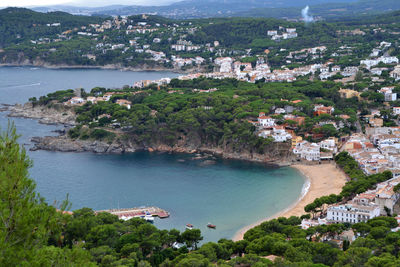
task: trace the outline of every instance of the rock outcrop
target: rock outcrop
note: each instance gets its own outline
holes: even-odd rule
[[[137,150],[133,147],[128,147],[125,145],[123,145],[117,141],[110,143],[105,141],[95,140],[74,140],[69,138],[65,135],[61,136],[54,136],[38,137],[34,137],[30,140],[35,144],[33,148],[30,149],[33,151],[40,150],[44,150],[66,152],[83,152],[104,153],[108,153],[117,154],[133,152]]]
[[[196,147],[191,145],[185,146],[170,146],[163,144],[149,146],[128,141],[123,141],[118,138],[112,142],[110,142],[99,140],[74,140],[65,135],[59,136],[35,137],[30,140],[36,144],[30,150],[43,150],[67,152],[82,152],[105,153],[116,154],[129,153],[141,150],[146,150],[150,152],[191,153],[205,153],[215,155],[227,159],[234,159],[268,163],[281,166],[289,165],[294,160],[294,156],[289,149],[288,144],[282,143],[272,143],[265,154],[261,154],[245,151],[237,152],[233,152],[228,149],[207,147],[203,145]]]
[[[76,125],[76,115],[72,109],[64,107],[62,104],[55,104],[50,107],[44,106],[34,106],[29,102],[23,105],[17,104],[13,106],[9,106],[7,110],[11,112],[7,115],[10,117],[16,117],[27,118],[38,119],[40,123],[47,124],[62,124],[66,126],[72,126]]]

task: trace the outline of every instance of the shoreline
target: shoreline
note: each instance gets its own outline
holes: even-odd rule
[[[195,73],[199,70],[190,70],[184,71],[180,69],[172,68],[172,69],[160,67],[151,68],[129,67],[120,66],[115,64],[103,65],[95,65],[91,66],[85,65],[70,65],[58,64],[60,65],[46,64],[22,63],[0,63],[0,67],[23,67],[40,68],[57,70],[60,69],[60,70],[65,69],[65,70],[72,69],[85,69],[108,70],[117,70],[131,72],[170,72],[180,74],[186,74]]]
[[[110,143],[101,140],[89,139],[85,140],[68,138],[65,129],[75,125],[75,115],[68,110],[63,110],[61,115],[60,110],[38,106],[33,108],[29,102],[23,105],[19,104],[0,104],[0,112],[5,112],[7,117],[12,117],[37,120],[40,124],[64,126],[64,131],[60,132],[58,136],[45,136],[41,137],[37,136],[31,138],[31,142],[35,144],[30,150],[34,151],[39,150],[80,153],[87,152],[102,154],[118,154],[133,153],[137,151],[144,151],[166,153],[179,153],[192,154],[196,153],[209,154],[223,159],[244,161],[257,163],[272,167],[283,167],[290,166],[293,160],[292,155],[289,151],[285,154],[276,156],[272,156],[267,154],[254,154],[247,151],[239,152],[230,151],[220,147],[197,146],[189,144],[178,144],[171,146],[160,143],[156,143],[148,145],[131,142],[124,142],[118,139]],[[278,144],[274,144],[275,148],[282,145]]]
[[[338,194],[341,192],[342,188],[346,182],[347,176],[333,163],[328,163],[326,164],[313,165],[299,164],[294,164],[290,166],[298,171],[302,175],[305,180],[305,184],[303,185],[302,192],[298,199],[291,205],[287,208],[271,216],[262,219],[250,225],[244,227],[235,233],[232,239],[234,241],[243,240],[245,232],[267,221],[281,217],[300,216],[305,214],[304,207],[319,197],[332,194]]]

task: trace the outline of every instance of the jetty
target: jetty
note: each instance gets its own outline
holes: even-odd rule
[[[147,215],[148,216],[158,217],[162,219],[167,218],[170,216],[169,212],[157,207],[141,207],[135,208],[137,207],[133,208],[121,209],[116,209],[104,210],[96,211],[96,213],[105,212],[115,215],[116,215],[120,218],[118,219],[128,220],[135,217],[143,217]]]

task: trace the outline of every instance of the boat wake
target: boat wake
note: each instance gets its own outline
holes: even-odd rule
[[[36,86],[40,86],[41,84],[39,81],[38,83],[26,84],[22,85],[18,85],[10,86],[0,87],[0,88],[5,89],[16,88],[31,87]]]

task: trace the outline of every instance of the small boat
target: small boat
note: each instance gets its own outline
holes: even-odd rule
[[[207,226],[209,228],[215,229],[216,227],[217,226],[210,223],[208,223]]]
[[[193,225],[191,224],[186,224],[186,227],[184,228],[191,230],[193,229]]]
[[[151,216],[147,215],[145,216],[144,217],[144,218],[147,222],[154,223],[154,217],[150,215]]]

